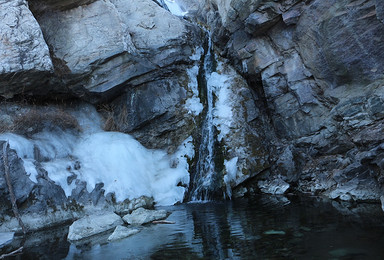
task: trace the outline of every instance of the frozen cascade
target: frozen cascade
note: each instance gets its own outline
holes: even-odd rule
[[[215,146],[217,143],[217,130],[214,121],[214,105],[215,101],[214,94],[214,85],[210,79],[214,75],[216,68],[215,54],[212,51],[212,40],[208,32],[208,46],[204,57],[203,70],[203,78],[202,82],[205,86],[199,90],[204,92],[206,104],[205,103],[204,119],[201,128],[201,137],[200,144],[196,158],[198,159],[190,188],[190,192],[189,199],[193,201],[208,200],[212,199],[215,196],[221,196],[220,185],[221,187],[220,179],[221,181],[220,174],[221,170],[219,169],[220,165],[215,165],[215,159],[217,156]]]
[[[229,100],[229,96],[233,94],[230,89],[231,78],[217,70],[221,70],[221,62],[217,61],[213,49],[210,32],[200,26],[207,36],[207,47],[204,54],[203,62],[199,69],[200,82],[199,91],[199,95],[204,102],[204,109],[202,114],[203,120],[201,125],[200,138],[198,150],[195,156],[196,164],[195,170],[191,175],[191,180],[189,189],[188,200],[193,201],[210,200],[216,198],[231,197],[231,191],[230,182],[236,178],[237,170],[237,156],[228,161],[224,159],[221,144],[222,140],[230,131],[232,116],[232,109]],[[170,12],[177,16],[181,17],[189,13],[181,8],[176,0],[164,0]],[[193,105],[190,104],[193,100],[187,100],[187,107],[191,113],[197,115],[201,112],[200,107],[195,104],[202,105],[194,99]],[[225,189],[222,188],[224,183]]]
[[[180,182],[186,187],[189,183],[189,178],[187,158],[193,158],[193,151],[192,138],[188,138],[173,155],[168,155],[165,151],[147,149],[129,135],[115,132],[106,132],[101,129],[97,112],[92,106],[86,106],[79,110],[70,112],[77,118],[83,130],[82,134],[78,135],[70,131],[44,131],[27,138],[14,134],[6,133],[0,135],[0,140],[9,141],[10,147],[16,151],[19,157],[23,160],[25,169],[35,183],[39,177],[39,167],[43,168],[48,174],[49,178],[62,187],[66,195],[70,196],[72,191],[76,186],[76,181],[69,182],[68,179],[76,175],[76,180],[86,182],[88,192],[92,191],[97,183],[104,183],[105,194],[111,192],[115,193],[117,201],[136,198],[144,195],[153,197],[158,205],[172,205],[183,200],[186,188],[178,186]],[[37,150],[39,155],[35,155]]]

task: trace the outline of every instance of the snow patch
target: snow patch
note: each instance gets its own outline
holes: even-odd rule
[[[192,93],[192,97],[188,98],[186,101],[185,106],[189,113],[191,113],[195,116],[199,115],[203,110],[203,105],[200,101],[199,95],[197,78],[199,71],[199,67],[196,65],[191,68],[187,70],[187,72],[189,79],[188,88]]]
[[[213,72],[210,76],[208,80],[208,84],[212,87],[217,98],[215,103],[215,107],[213,113],[214,117],[213,122],[219,131],[218,140],[221,141],[224,137],[230,133],[233,113],[232,114],[231,97],[233,94],[231,87],[231,79],[228,75],[222,74],[216,73],[218,72]]]
[[[235,157],[229,160],[224,160],[224,165],[226,170],[226,174],[224,176],[224,183],[226,184],[227,194],[230,198],[232,193],[231,190],[231,182],[235,180],[237,175],[237,167],[238,157]]]
[[[182,17],[189,13],[186,11],[182,10],[182,9],[175,0],[166,0],[164,1],[168,8],[171,13],[177,16],[181,16]]]

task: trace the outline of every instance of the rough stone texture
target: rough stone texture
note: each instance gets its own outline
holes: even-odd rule
[[[43,1],[39,0],[28,0],[29,5],[31,10],[35,13],[39,14],[45,12],[49,12],[56,11],[58,10],[63,11],[78,7],[80,6],[89,4],[96,1],[97,0],[47,0]]]
[[[382,1],[378,0],[375,1],[376,10],[376,14],[378,19],[383,23],[384,23],[384,3]]]
[[[82,215],[75,211],[57,210],[52,210],[52,209],[42,214],[41,212],[35,213],[21,213],[21,218],[23,222],[27,229],[31,232],[52,228],[69,223],[75,219],[81,217]],[[3,215],[4,219],[0,226],[0,232],[10,232],[10,231],[18,233],[23,232],[19,224],[17,219],[12,215]]]
[[[225,160],[230,160],[237,157],[237,165],[236,163],[237,172],[235,177],[230,183],[230,187],[235,187],[245,180],[258,174],[269,167],[269,155],[270,151],[268,146],[271,136],[264,128],[268,123],[267,119],[262,113],[256,104],[257,102],[257,94],[252,91],[245,80],[230,66],[223,63],[220,72],[226,79],[223,85],[217,85],[214,94],[217,97],[216,104],[219,108],[214,113],[214,123],[218,130],[220,146],[222,155]],[[225,104],[226,108],[231,110],[230,115],[221,115],[220,106]],[[224,174],[228,174],[226,168]],[[229,88],[225,91],[226,86]]]
[[[123,223],[122,219],[114,213],[104,213],[100,215],[92,215],[84,217],[76,221],[70,226],[68,236],[68,240],[72,241],[76,241],[98,234],[108,231],[114,228],[119,225],[122,225]]]
[[[162,79],[141,85],[137,88],[131,89],[127,89],[125,93],[112,102],[113,110],[113,119],[115,130],[131,134],[145,146],[149,148],[162,149],[166,149],[170,152],[174,152],[177,147],[191,134],[195,126],[193,114],[189,113],[185,106],[185,100],[191,95],[186,83],[189,79],[185,73],[179,73],[167,79]]]
[[[49,73],[53,71],[53,66],[50,57],[48,47],[43,38],[43,35],[38,23],[28,8],[28,3],[24,0],[0,0],[0,20],[1,18],[0,29],[1,33],[0,38],[0,95],[7,97],[13,97],[15,94],[28,93],[36,87],[41,91],[45,91],[44,83],[47,81]]]
[[[140,208],[135,210],[130,214],[128,214],[123,217],[123,220],[127,223],[131,225],[141,225],[149,223],[153,221],[158,220],[165,219],[168,215],[167,211],[165,210],[149,210],[142,208]]]
[[[15,151],[10,148],[7,153],[10,170],[10,174],[11,184],[13,188],[17,204],[20,205],[25,202],[29,198],[30,194],[33,190],[37,188],[37,185],[29,179],[25,172],[22,160],[18,157]],[[1,215],[11,212],[12,208],[7,183],[5,177],[3,155],[3,149],[4,141],[0,141],[0,145],[1,149],[0,153],[1,157],[0,166],[0,205]]]
[[[378,200],[383,191],[382,152],[380,147],[383,142],[382,130],[383,80],[383,4],[379,1],[370,0],[362,1],[345,0],[337,2],[331,1],[255,1],[207,0],[199,3],[197,9],[191,9],[194,18],[208,25],[212,31],[212,38],[219,52],[228,58],[233,65],[247,80],[256,93],[256,99],[261,100],[260,113],[269,117],[273,127],[266,124],[260,126],[265,132],[272,131],[276,134],[270,141],[271,169],[255,178],[269,183],[276,178],[295,185],[299,191],[325,195],[345,200]],[[240,185],[237,192],[244,194],[245,188]],[[251,185],[247,191],[261,189]]]
[[[108,241],[114,241],[122,239],[136,234],[140,232],[140,230],[136,229],[129,228],[122,226],[117,226],[112,234],[108,237]]]
[[[161,69],[180,63],[188,62],[188,56],[193,52],[193,35],[192,26],[171,14],[150,0],[143,1],[110,0],[106,1],[98,1],[66,11],[46,12],[37,17],[51,51],[56,71],[76,95],[92,95],[91,100],[97,100],[101,97],[96,94],[103,94],[101,100],[116,95],[128,82],[134,85],[138,85],[164,73]],[[148,72],[153,72],[149,78],[144,77]]]
[[[378,79],[382,78],[384,69],[382,66],[384,55],[384,46],[382,45],[384,29],[382,22],[377,19],[374,1],[354,1],[346,0],[340,1],[336,4],[331,1],[314,1],[303,13],[297,26],[295,40],[298,45],[298,49],[305,64],[312,73],[316,79],[324,80],[330,87],[334,87],[342,85],[349,84],[361,86]]]
[[[115,204],[115,212],[120,215],[125,215],[139,208],[152,209],[154,208],[154,199],[150,197],[145,196],[141,196],[141,197],[133,199],[129,201],[125,201],[117,204],[116,206]]]

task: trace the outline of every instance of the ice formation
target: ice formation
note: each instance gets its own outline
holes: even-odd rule
[[[68,185],[67,178],[76,174],[78,180],[87,181],[87,189],[90,193],[97,183],[104,182],[105,193],[114,192],[118,201],[135,198],[144,195],[153,197],[158,205],[170,205],[183,200],[186,187],[178,186],[179,182],[188,187],[189,181],[187,157],[193,157],[193,151],[192,138],[188,138],[179,148],[175,154],[169,155],[164,151],[147,149],[129,135],[115,132],[105,132],[100,127],[100,121],[96,111],[89,108],[73,112],[84,130],[80,136],[70,131],[47,131],[38,133],[28,139],[19,135],[7,133],[0,135],[0,140],[9,141],[11,148],[15,150],[24,163],[24,166],[32,181],[36,182],[37,173],[38,157],[41,165],[48,173],[49,178],[62,187],[68,197],[75,186],[75,181]]]

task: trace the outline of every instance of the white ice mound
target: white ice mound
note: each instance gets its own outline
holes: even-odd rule
[[[30,139],[14,134],[0,134],[0,140],[9,141],[11,148],[16,150],[19,157],[23,159],[26,171],[32,181],[37,182],[38,172],[36,168],[36,150],[39,150],[40,157],[45,159],[40,164],[47,172],[50,179],[63,188],[67,196],[70,196],[75,187],[75,181],[68,183],[68,177],[75,175],[78,180],[87,182],[87,190],[91,192],[97,183],[104,183],[105,194],[111,192],[115,193],[117,201],[136,198],[145,195],[153,198],[158,205],[172,205],[183,200],[186,187],[189,183],[189,178],[187,157],[191,158],[194,156],[193,152],[192,137],[188,138],[173,155],[168,155],[165,151],[147,149],[128,134],[113,132],[105,132],[100,130],[96,132],[90,132],[77,136],[70,132],[57,131],[53,132],[42,132],[35,135]],[[73,167],[76,160],[78,167]],[[179,186],[180,182],[185,187]]]
[[[88,135],[75,147],[74,154],[81,163],[81,168],[78,170],[80,179],[86,180],[89,186],[94,187],[98,182],[103,182],[106,193],[110,192],[114,192],[118,201],[122,201],[126,198],[134,198],[142,195],[153,196],[156,202],[160,205],[171,205],[183,199],[185,188],[177,186],[178,183],[184,183],[189,182],[189,173],[182,163],[171,169],[170,158],[164,151],[147,149],[129,135],[115,132],[101,132]]]

